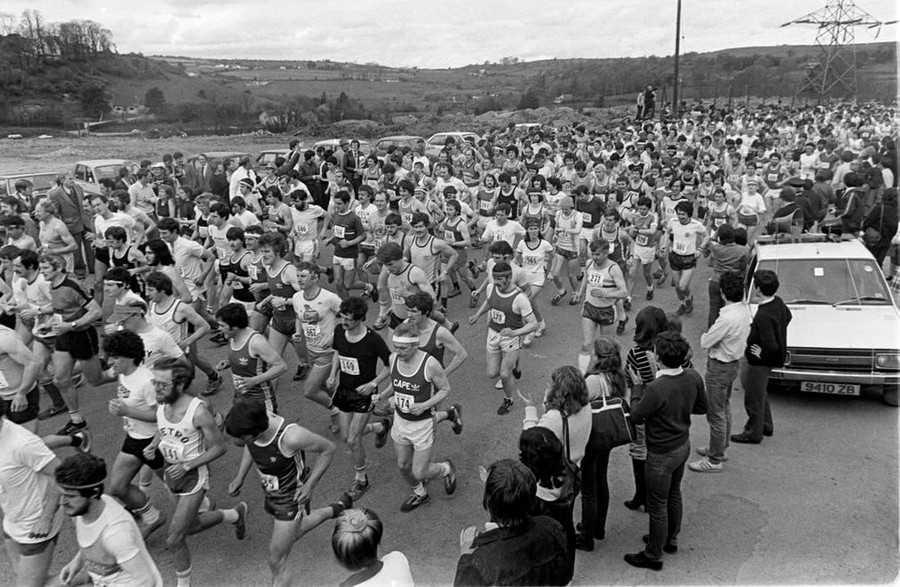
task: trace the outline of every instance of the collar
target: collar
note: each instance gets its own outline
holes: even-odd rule
[[[773,296],[769,298],[768,299],[764,298],[760,301],[759,302],[758,304],[761,305],[767,304],[775,300],[775,296]]]
[[[662,376],[676,376],[682,374],[684,370],[681,366],[674,369],[662,368],[662,367],[658,369],[656,374],[656,378],[660,378]]]

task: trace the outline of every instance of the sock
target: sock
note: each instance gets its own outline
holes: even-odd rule
[[[70,420],[74,423],[83,423],[84,419],[79,409],[73,411],[69,411]]]
[[[239,519],[239,515],[236,509],[232,508],[233,509],[220,510],[223,515],[223,522],[230,524],[236,523]]]
[[[359,468],[355,468],[355,480],[363,482],[363,481],[367,482],[366,466],[364,466]]]
[[[191,566],[189,568],[183,571],[176,571],[177,583],[176,587],[190,587],[191,581]]]
[[[421,497],[427,495],[427,491],[425,489],[424,485],[420,482],[419,484],[413,487],[412,488],[413,493]]]
[[[586,373],[590,363],[590,355],[583,353],[579,353],[578,358],[578,365],[580,370],[582,374]]]

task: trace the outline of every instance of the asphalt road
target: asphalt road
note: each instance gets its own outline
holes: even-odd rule
[[[634,569],[621,560],[625,553],[638,551],[648,527],[648,515],[622,507],[633,491],[629,458],[625,447],[614,450],[609,467],[611,502],[605,540],[596,544],[594,553],[577,553],[574,584],[737,584],[890,583],[898,575],[898,410],[882,403],[879,393],[856,398],[780,392],[771,397],[776,434],[759,445],[732,445],[724,472],[716,474],[685,473],[683,529],[677,555],[666,555],[663,572]],[[463,325],[457,335],[470,353],[468,362],[451,379],[451,399],[464,405],[465,431],[456,437],[444,423],[436,438],[435,458],[451,458],[458,468],[458,490],[450,498],[434,483],[431,502],[408,514],[398,510],[409,491],[396,471],[391,443],[376,451],[368,438],[370,489],[358,504],[378,511],[385,525],[382,553],[400,549],[410,560],[415,581],[424,585],[452,583],[455,571],[460,529],[487,521],[477,469],[501,457],[517,458],[517,443],[524,413],[521,402],[505,417],[494,414],[501,397],[484,375],[484,319],[476,326]],[[258,585],[269,581],[266,556],[271,520],[263,510],[261,489],[250,476],[242,496],[251,503],[249,539],[238,543],[230,527],[218,527],[191,538],[194,585]],[[564,305],[552,309],[547,291],[541,296],[549,330],[522,358],[522,387],[539,394],[556,365],[575,364],[580,342],[580,309]],[[349,575],[333,560],[330,545],[331,522],[302,538],[290,558],[295,580],[304,585],[336,584]],[[94,436],[94,451],[111,462],[123,438],[119,421],[106,413],[106,402],[115,392],[109,387],[81,392]],[[288,375],[281,380],[278,395],[283,414],[328,437],[326,411],[306,400]],[[346,488],[353,475],[349,453],[339,446],[333,464],[313,496],[313,506],[330,503]],[[684,322],[684,333],[695,347],[695,364],[702,373],[706,358],[696,345],[706,321],[706,262],[695,276],[696,312]],[[235,502],[225,490],[238,464],[241,452],[234,448],[212,466],[212,497],[223,507]],[[164,549],[164,531],[160,530],[147,541],[167,583],[175,584],[171,557]],[[57,572],[74,554],[74,531],[67,523],[57,547],[52,569]],[[694,418],[691,434],[692,447],[708,444],[708,430],[704,416]],[[654,303],[671,312],[677,307],[671,285],[658,290]],[[744,425],[743,391],[737,386],[731,407],[736,428]],[[451,300],[451,317],[464,320],[470,314],[464,296]],[[6,554],[0,558],[0,584],[12,584]],[[154,503],[171,505],[162,485],[154,480]],[[232,393],[227,386],[213,401],[225,411]],[[223,347],[204,348],[214,363],[225,355]],[[633,335],[633,320],[619,341],[626,350]],[[62,424],[61,416],[40,426],[45,433]],[[635,310],[645,304],[640,285]],[[295,357],[290,351],[287,356],[292,374]],[[839,335],[822,326],[822,336]]]

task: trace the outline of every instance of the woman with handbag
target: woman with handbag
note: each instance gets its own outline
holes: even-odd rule
[[[567,449],[570,459],[576,466],[580,466],[591,431],[592,419],[587,388],[584,378],[575,366],[560,366],[551,373],[551,381],[546,390],[543,401],[545,412],[539,419],[533,400],[520,390],[519,395],[525,405],[525,417],[523,421],[523,430],[536,426],[543,426],[553,431]]]
[[[589,367],[585,379],[591,401],[592,415],[592,428],[582,463],[582,513],[575,544],[576,549],[593,552],[595,539],[602,540],[605,536],[605,527],[609,503],[609,486],[607,476],[610,453],[613,448],[629,442],[633,438],[628,417],[628,405],[625,400],[626,386],[620,347],[614,339],[602,337],[594,342],[593,364]]]

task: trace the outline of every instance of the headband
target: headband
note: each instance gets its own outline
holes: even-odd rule
[[[420,338],[412,336],[396,336],[396,335],[392,337],[393,342],[399,344],[418,344]]]

